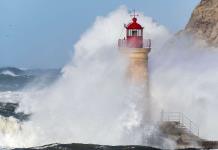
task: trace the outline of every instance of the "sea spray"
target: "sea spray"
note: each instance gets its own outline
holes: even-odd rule
[[[139,110],[137,104],[141,101],[136,98],[138,92],[129,89],[125,79],[125,70],[127,66],[126,62],[120,56],[116,47],[117,39],[122,38],[124,33],[120,34],[124,23],[128,22],[130,18],[125,7],[121,7],[105,17],[98,17],[92,27],[83,34],[80,39],[75,45],[75,53],[71,63],[67,64],[63,69],[63,75],[53,86],[42,90],[29,90],[23,91],[18,95],[20,104],[18,111],[22,111],[33,114],[29,121],[22,124],[22,130],[18,132],[7,134],[1,134],[0,139],[0,145],[4,146],[21,147],[34,146],[57,142],[64,143],[80,142],[85,143],[112,144],[143,144],[158,145],[156,137],[161,134],[154,125],[146,124],[141,120],[141,116],[144,109]],[[164,27],[153,22],[151,18],[145,17],[140,13],[138,20],[144,27],[144,37],[152,39],[152,50],[149,56],[149,71],[151,103],[152,120],[158,121],[161,110],[170,111],[182,112],[192,120],[198,124],[200,128],[200,137],[217,139],[218,135],[215,131],[217,130],[218,123],[216,119],[217,110],[218,72],[218,50],[214,48],[199,47],[191,37],[185,35],[173,41],[169,40],[170,34]],[[171,141],[164,139],[167,144],[171,145]],[[14,94],[9,93],[8,99]]]
[[[215,118],[215,114],[217,114],[217,92],[218,88],[217,84],[218,80],[217,71],[218,62],[217,60],[218,56],[218,52],[217,48],[202,47],[202,44],[195,40],[189,35],[183,35],[179,37],[175,37],[173,40],[168,41],[162,49],[157,49],[150,57],[150,72],[151,94],[154,102],[159,110],[164,109],[162,110],[173,112],[182,112],[198,125],[200,129],[200,137],[205,138],[212,139],[218,139],[218,134],[215,132],[217,127],[218,123]]]
[[[140,145],[147,144],[145,137],[149,134],[144,130],[145,123],[142,122],[142,117],[144,106],[140,108],[140,101],[144,99],[137,99],[137,96],[141,97],[139,92],[135,92],[139,95],[134,95],[134,90],[129,90],[129,86],[126,80],[126,72],[127,62],[121,57],[117,47],[117,40],[126,34],[122,32],[123,24],[130,20],[127,8],[122,6],[105,17],[98,17],[92,27],[83,34],[80,39],[75,45],[75,52],[71,63],[67,64],[63,69],[63,75],[53,86],[42,90],[24,90],[20,100],[20,106],[19,110],[27,113],[31,113],[32,115],[29,121],[23,123],[22,130],[19,134],[10,135],[1,145],[5,146],[20,147],[34,146],[57,142],[60,143],[70,143],[74,142],[85,143],[91,143],[117,145],[125,144],[127,145],[136,144]],[[153,42],[153,50],[161,46],[170,36],[169,32],[162,26],[156,23],[150,18],[140,14],[139,21],[145,28],[144,37],[151,38]],[[134,136],[136,140],[131,140]],[[5,138],[3,135],[1,138]]]

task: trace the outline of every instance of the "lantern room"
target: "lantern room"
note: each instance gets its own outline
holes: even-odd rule
[[[137,21],[136,15],[137,16],[136,14],[135,16],[135,10],[134,13],[132,20],[128,25],[124,25],[124,26],[126,30],[126,35],[123,39],[119,39],[118,42],[119,49],[120,48],[149,48],[151,47],[151,43],[150,39],[145,40],[144,38],[143,40],[143,29],[144,29]]]
[[[142,48],[143,40],[143,27],[139,24],[137,22],[137,18],[135,17],[133,17],[132,20],[131,24],[130,22],[126,27],[125,25],[126,31],[126,36],[127,42],[129,47],[138,48]]]

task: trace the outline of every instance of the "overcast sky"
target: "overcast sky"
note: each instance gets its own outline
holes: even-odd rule
[[[135,9],[142,12],[147,16],[151,17],[157,22],[167,27],[172,32],[176,32],[184,27],[188,20],[194,7],[198,4],[200,0],[77,0],[79,1],[73,0],[0,0],[0,67],[7,66],[12,66],[26,68],[56,68],[64,66],[70,59],[73,51],[73,44],[79,39],[81,34],[93,23],[96,17],[105,15],[122,5],[126,5],[130,10]]]

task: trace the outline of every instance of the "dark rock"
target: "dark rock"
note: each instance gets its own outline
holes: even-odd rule
[[[102,145],[86,144],[75,143],[71,144],[52,144],[39,147],[25,148],[16,148],[12,150],[159,150],[158,148],[154,148],[146,146],[138,146],[134,145],[124,146],[114,146]],[[183,149],[186,150],[198,150],[194,148],[186,148],[188,149]]]
[[[28,120],[30,115],[29,114],[25,114],[22,112],[17,112],[15,111],[16,109],[19,105],[18,103],[2,103],[1,101],[0,106],[0,116],[7,117],[13,117],[19,120],[19,121],[23,121]]]
[[[88,144],[84,144],[75,143],[71,144],[54,144],[46,145],[41,147],[29,148],[17,148],[13,150],[36,150],[40,149],[45,150],[157,150],[159,149],[150,147],[142,146],[112,146],[100,145]]]

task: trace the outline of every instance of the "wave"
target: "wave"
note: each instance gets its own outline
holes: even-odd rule
[[[12,72],[8,70],[7,70],[5,71],[4,71],[1,73],[0,74],[5,75],[14,76],[12,77],[18,76],[20,75],[17,75]]]
[[[13,76],[17,76],[25,74],[25,71],[21,69],[14,67],[2,67],[4,68],[0,68],[0,75],[6,75]]]
[[[12,117],[4,117],[0,116],[0,134],[14,134],[14,133],[22,130],[22,127],[20,122],[18,122],[20,121]]]
[[[45,70],[39,69],[21,69],[13,67],[3,67],[5,68],[0,68],[0,91],[14,91],[23,89],[28,85],[34,82],[34,84],[44,83],[44,85],[50,84],[51,83],[57,79],[60,74],[60,69],[43,69]]]

